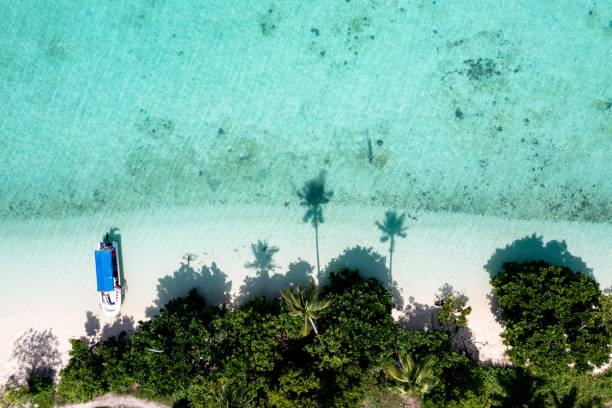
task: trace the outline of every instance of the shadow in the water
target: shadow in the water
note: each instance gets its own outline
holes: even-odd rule
[[[29,329],[15,341],[12,357],[17,364],[17,372],[11,376],[10,381],[24,385],[36,377],[45,377],[54,378],[61,363],[61,358],[58,349],[59,342],[57,338],[50,329],[41,332]]]
[[[145,314],[148,318],[152,318],[158,314],[159,309],[172,299],[186,296],[191,289],[195,288],[199,294],[205,299],[208,305],[217,306],[230,303],[231,299],[230,293],[232,282],[227,280],[227,275],[220,270],[214,262],[210,267],[205,265],[201,266],[200,271],[196,271],[191,265],[182,262],[180,266],[173,274],[158,279],[157,290],[157,296],[153,303],[154,304],[146,309]]]
[[[548,263],[567,267],[575,272],[581,271],[588,276],[593,277],[593,270],[587,267],[586,263],[582,259],[571,254],[567,249],[567,245],[565,241],[557,241],[555,240],[544,243],[542,236],[537,236],[535,233],[530,236],[526,236],[511,243],[504,248],[497,248],[484,267],[491,278],[502,272],[504,263],[511,262],[521,263],[527,261],[537,261],[542,260]]]
[[[280,274],[276,273],[269,275],[277,267],[273,263],[272,257],[278,251],[278,247],[271,247],[264,241],[259,240],[257,244],[252,244],[252,249],[255,261],[244,265],[247,267],[256,269],[256,276],[252,277],[246,277],[243,284],[240,288],[239,293],[235,301],[235,305],[242,305],[258,297],[264,296],[268,301],[280,297],[280,291],[290,286],[300,283],[306,283],[311,280],[314,267],[307,262],[300,259],[295,262],[290,264],[287,274]]]
[[[403,299],[396,281],[393,281],[389,270],[386,265],[386,257],[374,252],[373,248],[367,248],[359,246],[345,249],[341,255],[331,260],[327,266],[317,277],[318,282],[321,287],[329,285],[329,276],[331,272],[335,272],[342,269],[357,270],[363,279],[376,278],[387,289],[391,291],[393,303],[397,309],[403,308]]]
[[[100,341],[103,341],[111,337],[117,336],[121,337],[125,335],[125,334],[130,335],[135,331],[135,319],[131,316],[124,316],[120,314],[113,319],[112,324],[105,324],[100,333]]]
[[[557,241],[555,240],[544,243],[543,236],[537,236],[535,233],[530,236],[526,236],[511,243],[504,248],[497,248],[484,267],[491,279],[504,271],[504,264],[510,262],[522,263],[526,261],[544,261],[548,263],[566,267],[575,272],[581,271],[589,277],[593,277],[593,272],[592,268],[588,268],[585,262],[579,257],[572,255],[567,249],[567,245],[565,241]],[[493,289],[486,295],[489,302],[491,312],[498,323],[501,323],[501,311]]]

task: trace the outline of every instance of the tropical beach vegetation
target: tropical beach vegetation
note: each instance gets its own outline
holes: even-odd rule
[[[8,387],[2,397],[3,406],[17,406],[24,401],[38,401],[39,406],[88,400],[108,392],[136,395],[169,403],[176,407],[418,407],[603,407],[612,402],[612,370],[594,376],[591,369],[604,362],[611,340],[609,329],[610,301],[591,277],[542,262],[507,265],[491,282],[499,301],[508,349],[507,354],[514,364],[507,366],[481,362],[460,350],[453,350],[451,342],[457,328],[466,325],[470,309],[465,304],[465,298],[447,285],[442,287],[436,303],[434,330],[408,330],[392,318],[391,292],[375,279],[363,279],[358,271],[343,269],[329,273],[329,284],[318,290],[314,283],[290,286],[275,298],[258,297],[239,307],[212,306],[194,289],[186,296],[170,300],[153,320],[141,321],[132,336],[120,335],[92,344],[82,339],[73,339],[69,363],[61,371],[57,387],[48,379],[32,378],[29,388]],[[531,349],[522,348],[520,342],[530,345]]]
[[[502,337],[506,345],[510,346],[506,353],[512,362],[517,366],[529,368],[531,372],[556,373],[571,365],[574,370],[584,372],[608,362],[612,349],[606,325],[605,313],[601,303],[602,293],[596,281],[579,271],[575,273],[568,268],[541,262],[508,263],[504,264],[504,273],[497,274],[491,281],[498,303],[501,308],[501,320],[505,327]]]

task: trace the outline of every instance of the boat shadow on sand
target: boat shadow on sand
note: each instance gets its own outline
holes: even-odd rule
[[[484,266],[491,279],[504,271],[504,263],[511,262],[521,263],[527,261],[543,261],[552,264],[566,267],[575,272],[581,271],[589,277],[594,278],[593,271],[581,258],[573,255],[568,250],[565,240],[562,241],[554,240],[544,243],[543,236],[537,236],[535,233],[530,236],[526,236],[516,240],[502,248],[497,248]],[[490,309],[497,322],[501,324],[501,312],[495,295],[493,289],[486,295],[489,301]]]

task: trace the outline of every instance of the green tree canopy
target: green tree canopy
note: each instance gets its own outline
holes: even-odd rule
[[[598,366],[608,362],[610,351],[610,336],[606,329],[601,302],[602,294],[596,281],[581,272],[574,272],[567,268],[540,262],[510,263],[504,264],[505,272],[495,276],[491,282],[501,310],[502,321],[505,326],[502,336],[506,345],[511,347],[505,352],[517,366],[528,367],[534,371],[552,372],[566,369],[572,363],[578,371],[589,371],[593,365]]]
[[[393,354],[399,327],[395,324],[391,315],[391,293],[382,287],[380,283],[373,279],[363,281],[356,272],[341,270],[330,274],[331,285],[322,289],[326,294],[324,300],[331,301],[330,306],[321,311],[320,327],[321,334],[315,337],[313,343],[307,345],[306,349],[319,370],[322,381],[320,406],[353,406],[363,399],[366,391],[372,384],[374,380],[373,372],[377,371]]]

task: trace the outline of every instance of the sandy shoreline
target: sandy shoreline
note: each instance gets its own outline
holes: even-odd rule
[[[101,234],[111,226],[119,228],[123,245],[123,261],[128,290],[122,312],[124,319],[142,320],[156,297],[158,279],[178,271],[185,253],[196,254],[195,266],[216,264],[232,283],[231,292],[236,295],[245,277],[255,273],[244,264],[253,260],[251,245],[261,239],[280,249],[274,257],[277,273],[286,273],[290,264],[303,259],[316,269],[313,227],[300,221],[305,210],[292,203],[289,207],[256,205],[220,206],[151,211],[47,221],[1,222],[4,239],[0,243],[0,286],[12,289],[2,296],[0,311],[0,378],[3,380],[17,369],[10,360],[15,340],[30,328],[40,331],[50,328],[59,341],[59,350],[65,362],[69,346],[68,339],[85,335],[86,312],[91,311],[99,318],[101,326],[112,323],[103,317],[96,302],[92,251]],[[525,258],[540,257],[587,265],[603,288],[612,285],[612,225],[561,222],[511,221],[493,217],[434,213],[422,213],[411,223],[407,238],[397,240],[392,273],[406,302],[412,296],[415,302],[432,305],[435,292],[446,282],[466,294],[473,309],[469,323],[482,359],[500,360],[503,348],[498,336],[500,328],[490,311],[487,297],[489,276],[484,266],[499,263],[504,257]],[[325,222],[320,229],[321,267],[354,246],[368,247],[381,256],[388,256],[388,245],[380,242],[380,233],[373,222],[383,219],[387,207],[362,207],[330,205],[325,211]],[[14,273],[22,274],[15,284]]]

